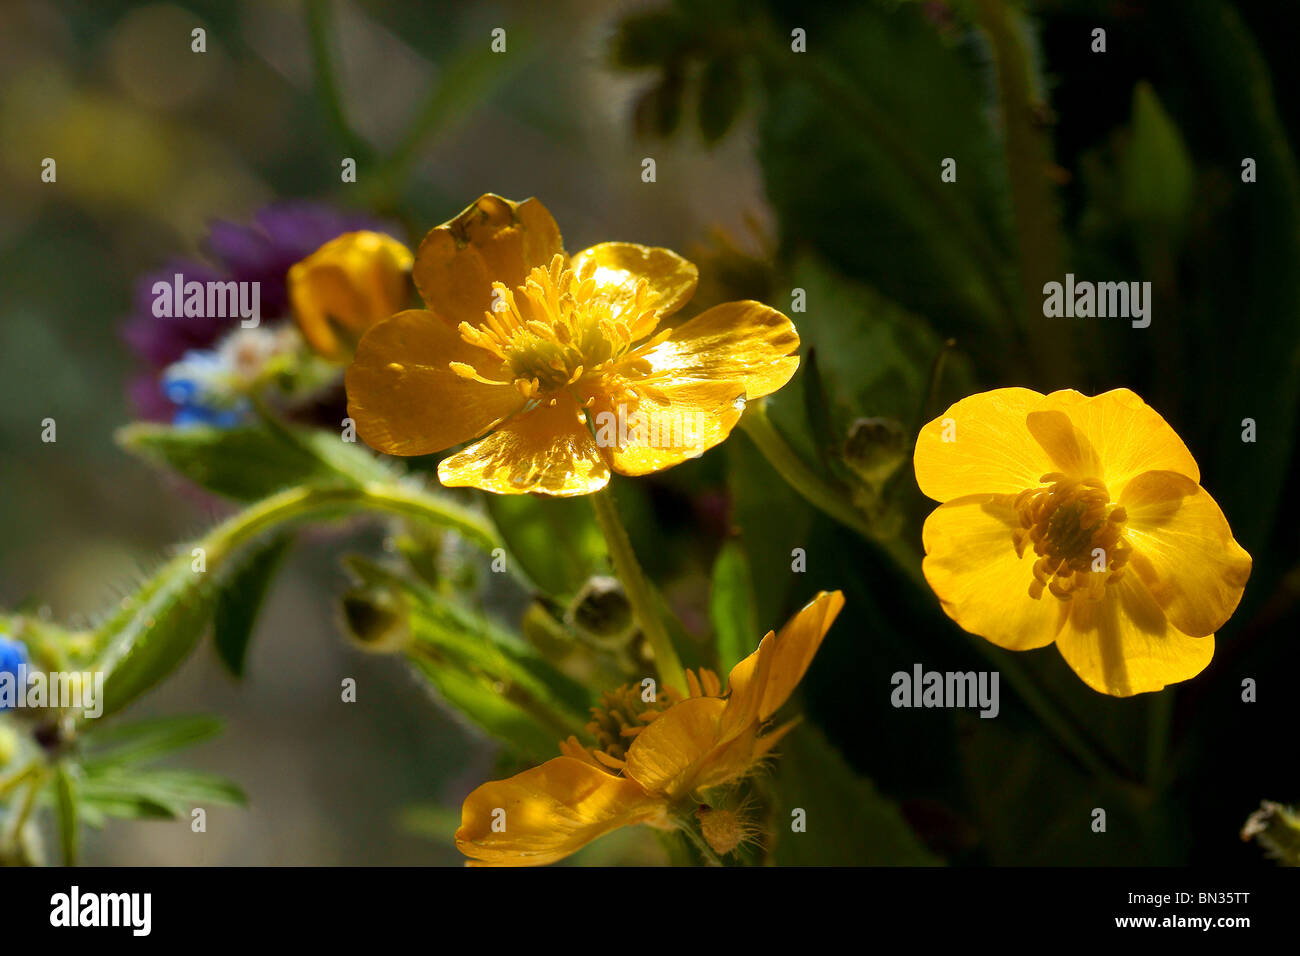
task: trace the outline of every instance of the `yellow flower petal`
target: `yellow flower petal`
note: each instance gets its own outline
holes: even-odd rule
[[[492,305],[492,282],[501,281],[512,289],[521,284],[532,267],[548,265],[555,253],[563,253],[561,234],[554,220],[539,200],[531,199],[518,203],[487,193],[450,221],[429,231],[417,251],[413,274],[416,285],[427,306],[454,327],[464,320],[478,326]]]
[[[609,773],[570,757],[558,757],[506,780],[489,782],[477,788],[464,800],[461,825],[455,836],[458,849],[480,865],[542,865],[564,858],[600,836],[623,826],[650,821],[663,815],[663,803],[647,795],[634,781]]]
[[[614,470],[627,475],[641,475],[655,472],[696,457],[725,440],[739,420],[743,410],[740,389],[734,382],[670,381],[642,390],[638,400],[615,402],[603,395],[595,396],[588,412],[596,441],[607,456]]]
[[[757,649],[734,666],[729,675],[727,685],[727,707],[723,715],[720,730],[720,737],[729,739],[737,736],[747,728],[757,725],[760,721],[760,710],[772,671],[775,656],[773,652],[777,638],[775,632],[769,631],[760,642]]]
[[[923,573],[947,615],[965,630],[1010,650],[1024,650],[1048,645],[1060,633],[1069,617],[1069,605],[1048,594],[1036,600],[1028,592],[1035,557],[1031,549],[1018,558],[1012,539],[1015,517],[1009,495],[970,495],[941,504],[926,520],[923,530]]]
[[[673,330],[669,338],[643,355],[655,375],[739,383],[750,400],[771,394],[787,383],[799,366],[799,338],[792,323],[785,315],[761,303],[746,300],[722,304],[709,309]]]
[[[773,660],[758,712],[759,720],[764,721],[771,717],[788,699],[806,672],[823,639],[844,605],[844,597],[841,591],[827,592],[823,591],[792,617],[777,634],[772,651]]]
[[[412,266],[412,254],[402,243],[383,233],[360,231],[341,235],[326,243],[309,256],[291,267],[287,276],[288,291],[295,320],[311,347],[326,358],[340,358],[350,350],[352,343],[370,326],[402,309],[409,300],[408,274]],[[352,341],[342,343],[336,329],[344,329]]]
[[[1085,396],[1073,389],[1049,393],[1043,407],[1059,409],[1069,415],[1070,419],[1091,444],[1105,472],[1095,476],[1105,481],[1112,494],[1117,494],[1126,482],[1142,472],[1161,470],[1176,471],[1199,483],[1200,473],[1196,462],[1181,439],[1162,417],[1130,389],[1115,389],[1094,397]]]
[[[1045,396],[1025,388],[1003,388],[969,396],[951,406],[943,415],[926,424],[919,434],[914,455],[915,474],[922,493],[940,502],[971,494],[1016,494],[1025,489],[1038,486],[1040,477],[1056,469],[1049,455],[1028,431],[1027,416],[1041,405]]]
[[[1099,692],[1120,697],[1161,690],[1165,686],[1194,677],[1208,665],[1214,653],[1214,636],[1191,637],[1174,628],[1136,575],[1128,574],[1107,586],[1104,598],[1098,601],[1076,600],[1068,602],[1072,609],[1070,624],[1055,641],[1064,659],[1085,683]]]
[[[695,265],[671,250],[622,242],[605,242],[573,255],[571,267],[580,276],[589,260],[596,263],[594,278],[600,296],[614,306],[616,315],[632,321],[638,281],[644,278],[648,283],[646,307],[658,310],[661,317],[672,314],[690,299],[698,283],[698,270]],[[641,330],[641,335],[648,334],[651,329]]]
[[[538,493],[559,496],[583,495],[596,491],[608,484],[610,472],[601,452],[584,423],[575,402],[566,394],[561,394],[550,404],[544,403],[520,413],[484,439],[441,462],[438,469],[438,477],[444,486],[468,486],[500,494]]]
[[[723,699],[712,697],[700,697],[685,700],[672,706],[662,713],[635,738],[627,754],[626,774],[650,793],[662,795],[671,802],[709,782],[717,782],[713,773],[706,776],[708,758],[719,742],[722,715],[728,705]]]
[[[369,446],[391,455],[425,455],[478,436],[523,406],[524,398],[510,385],[488,385],[459,376],[449,369],[449,362],[488,366],[490,355],[464,342],[457,332],[430,312],[411,309],[373,325],[358,344],[356,355],[345,376],[349,414],[356,423],[358,433]]]
[[[1174,626],[1187,635],[1202,636],[1216,632],[1236,610],[1252,568],[1252,559],[1235,541],[1224,515],[1210,494],[1187,476],[1171,471],[1152,471],[1137,476],[1125,486],[1119,501],[1128,514],[1128,537],[1135,550],[1130,563]]]

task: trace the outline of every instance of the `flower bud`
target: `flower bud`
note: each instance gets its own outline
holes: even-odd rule
[[[409,300],[409,278],[414,256],[402,243],[383,233],[360,231],[343,234],[326,243],[305,259],[292,266],[288,274],[288,290],[294,316],[305,338],[315,351],[329,359],[342,360],[351,352],[360,336],[373,324],[403,309]]]
[[[368,589],[350,591],[342,597],[342,608],[345,631],[354,644],[364,650],[376,653],[399,653],[409,645],[411,636],[406,609],[401,598],[389,592]]]
[[[609,576],[597,576],[589,579],[575,598],[566,615],[568,623],[583,636],[597,643],[618,646],[626,642],[634,628],[635,620],[630,603],[619,581]]]

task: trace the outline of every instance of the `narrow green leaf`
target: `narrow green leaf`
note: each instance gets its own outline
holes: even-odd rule
[[[713,568],[709,609],[716,639],[716,649],[721,673],[726,674],[732,667],[756,648],[762,635],[759,634],[752,576],[747,554],[740,542],[732,540],[725,543],[719,553]]]
[[[222,730],[222,722],[217,718],[204,715],[154,718],[92,730],[82,735],[82,743],[86,753],[82,765],[88,770],[100,769],[107,766],[144,763],[165,755],[194,745],[217,735]]]
[[[213,618],[214,640],[219,659],[234,676],[242,678],[245,668],[247,649],[252,636],[256,619],[268,591],[270,583],[289,550],[293,537],[287,533],[273,537],[246,556],[244,563],[221,588],[216,601]]]

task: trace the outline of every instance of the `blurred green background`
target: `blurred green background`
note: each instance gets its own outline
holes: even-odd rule
[[[621,493],[642,556],[690,630],[706,633],[709,569],[723,541],[735,534],[752,559],[764,630],[822,587],[843,587],[850,602],[805,683],[805,709],[855,768],[897,803],[929,848],[954,863],[1256,863],[1262,856],[1236,833],[1260,799],[1296,799],[1300,776],[1288,748],[1299,590],[1295,439],[1300,366],[1300,197],[1294,151],[1300,121],[1291,20],[1272,2],[941,2],[417,3],[337,2],[318,6],[337,67],[341,128],[314,77],[307,5],[299,2],[89,3],[32,1],[0,5],[0,445],[0,606],[36,599],[67,621],[103,608],[215,514],[215,504],[126,456],[111,437],[133,415],[124,388],[136,365],[120,337],[137,275],[198,249],[210,219],[241,221],[274,197],[316,198],[401,218],[417,237],[487,191],[546,202],[573,251],[610,238],[673,247],[701,264],[699,303],[749,296],[789,310],[793,288],[806,290],[803,371],[773,404],[772,418],[810,463],[845,438],[856,416],[891,416],[908,432],[969,391],[1006,385],[1136,390],[1178,430],[1255,566],[1242,607],[1220,634],[1215,663],[1177,691],[1167,730],[1150,697],[1118,701],[1089,692],[1050,649],[1017,656],[1088,738],[1116,759],[1108,784],[1059,749],[1004,683],[1002,716],[891,709],[889,675],[918,663],[945,670],[985,667],[968,640],[870,543],[810,508],[780,481],[746,438]],[[438,709],[395,661],[362,656],[338,639],[339,549],[382,547],[374,527],[312,534],[274,586],[243,683],[231,681],[206,645],[139,712],[216,712],[229,721],[225,734],[185,760],[240,782],[252,806],[212,812],[206,839],[191,839],[187,822],[119,824],[89,838],[87,863],[458,863],[454,849],[404,832],[397,818],[412,803],[452,806],[493,771],[493,748]],[[1156,300],[1150,329],[1112,320],[1044,320],[1039,288],[1069,270],[1081,278],[1152,281]],[[915,549],[926,510],[905,464],[886,502],[901,539]],[[339,158],[359,157],[358,184],[339,184]],[[359,703],[339,704],[338,681],[358,677]],[[1087,827],[1094,806],[1111,812],[1105,837]],[[40,160],[58,158],[58,184],[40,183]],[[1241,703],[1242,678],[1260,681],[1259,703]],[[808,573],[790,574],[793,547],[808,551]],[[44,417],[58,420],[58,443],[39,442]],[[958,159],[957,183],[939,182],[943,158]],[[190,30],[207,29],[207,53],[190,52]],[[495,27],[507,29],[507,53],[490,52]],[[1240,181],[1244,157],[1257,160],[1257,182]],[[656,159],[657,182],[641,181],[642,158]],[[1246,417],[1258,422],[1258,442],[1240,441]],[[790,51],[794,29],[806,30],[807,53]],[[1106,30],[1106,53],[1091,51],[1093,29]],[[611,849],[642,859],[636,837]]]

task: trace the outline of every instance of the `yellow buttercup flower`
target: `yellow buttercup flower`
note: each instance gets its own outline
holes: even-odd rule
[[[695,266],[670,250],[617,242],[602,243],[569,258],[554,220],[536,198],[517,203],[489,194],[426,236],[416,255],[414,279],[428,309],[402,312],[372,327],[363,338],[346,377],[350,413],[362,438],[375,449],[394,455],[424,455],[492,433],[442,462],[437,473],[445,486],[470,486],[501,494],[534,493],[567,496],[596,492],[608,482],[611,470],[632,476],[655,472],[696,456],[725,439],[739,419],[745,400],[766,396],[786,383],[798,367],[798,336],[787,316],[755,301],[719,305],[672,329],[659,326],[690,299],[699,277]]]
[[[293,314],[305,338],[314,350],[327,358],[338,360],[346,357],[367,328],[401,310],[409,301],[409,278],[414,256],[401,242],[385,234],[371,231],[358,231],[341,234],[289,269],[287,284]]]
[[[699,820],[701,835],[720,856],[729,853],[750,834],[745,819],[732,808],[708,806],[709,791],[749,776],[796,720],[767,732],[766,724],[797,686],[844,602],[841,592],[822,592],[790,620],[777,636],[769,631],[756,651],[732,668],[725,697],[718,677],[710,671],[688,672],[689,696],[685,698],[661,688],[656,701],[645,702],[639,685],[605,694],[588,727],[595,746],[586,746],[573,736],[561,745],[563,755],[510,778],[481,785],[466,798],[456,846],[477,865],[533,865],[555,862],[615,828],[641,823],[666,830]]]
[[[920,431],[913,460],[921,491],[943,504],[928,517],[923,530],[924,574],[948,615],[964,629],[1012,651],[1038,648],[1054,642],[1071,668],[1094,690],[1119,697],[1152,691],[1197,675],[1213,658],[1214,633],[1236,610],[1251,569],[1251,557],[1238,545],[1220,508],[1201,486],[1198,465],[1174,430],[1135,393],[1121,388],[1090,398],[1070,389],[1045,395],[1025,388],[1003,388],[964,398]]]

